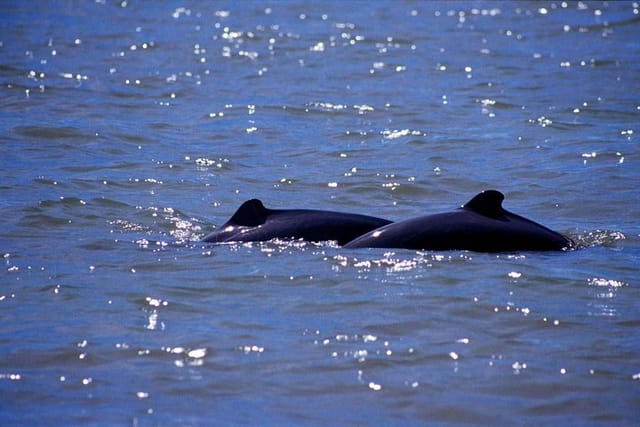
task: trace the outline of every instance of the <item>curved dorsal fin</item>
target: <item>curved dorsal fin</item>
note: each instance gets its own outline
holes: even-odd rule
[[[475,196],[461,208],[471,210],[482,215],[494,218],[501,216],[505,211],[502,207],[502,202],[504,199],[504,195],[500,192],[496,190],[485,190]]]
[[[228,222],[236,225],[247,226],[257,226],[263,224],[268,216],[270,211],[267,209],[259,199],[251,199],[244,202],[233,215]]]

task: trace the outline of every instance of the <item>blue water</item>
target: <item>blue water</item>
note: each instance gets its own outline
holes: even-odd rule
[[[0,256],[0,425],[638,425],[640,421],[640,166],[640,5],[636,2],[193,2],[99,1],[3,2],[0,12]],[[267,207],[326,209],[376,215],[394,220],[450,210],[488,187],[504,191],[506,208],[571,236],[581,247],[573,252],[500,254],[342,249],[330,243],[276,242],[215,246],[198,243],[203,235],[223,223],[245,199],[260,197]]]

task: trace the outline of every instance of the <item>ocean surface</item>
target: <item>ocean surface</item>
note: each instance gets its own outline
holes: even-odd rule
[[[0,147],[0,425],[181,425],[494,425],[639,426],[640,415],[640,2],[621,2],[193,1],[64,0],[41,2],[3,1],[0,10]],[[572,252],[484,254],[464,251],[348,250],[329,242],[278,241],[214,246],[198,240],[227,220],[245,199],[261,198],[267,207],[322,209],[368,214],[395,220],[455,209],[485,188],[503,191],[506,208],[568,235],[579,244]]]

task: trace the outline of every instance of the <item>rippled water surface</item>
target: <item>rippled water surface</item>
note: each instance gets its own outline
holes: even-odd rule
[[[640,421],[640,191],[639,142],[640,104],[640,5],[636,2],[154,2],[100,1],[3,2],[0,26],[0,255],[0,425],[257,425],[637,425]],[[488,187],[506,193],[505,207],[571,236],[581,248],[572,252],[497,254],[342,249],[331,243],[273,242],[215,246],[198,243],[203,235],[223,223],[245,199],[259,197],[271,208],[315,208],[371,214],[395,220],[453,209]]]

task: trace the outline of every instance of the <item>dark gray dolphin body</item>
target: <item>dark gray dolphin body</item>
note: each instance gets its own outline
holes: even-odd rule
[[[243,203],[230,219],[226,223],[203,238],[203,242],[234,242],[265,241],[277,238],[291,238],[317,242],[333,240],[342,245],[361,235],[392,222],[384,219],[362,215],[318,210],[275,210],[266,208],[260,200],[252,199]]]
[[[346,244],[345,248],[402,248],[420,250],[468,250],[482,252],[505,252],[527,250],[537,251],[560,250],[569,248],[574,244],[571,240],[558,233],[530,220],[507,211],[501,206],[505,196],[497,190],[488,190],[478,194],[462,207],[451,212],[429,215],[392,223],[367,233]]]

